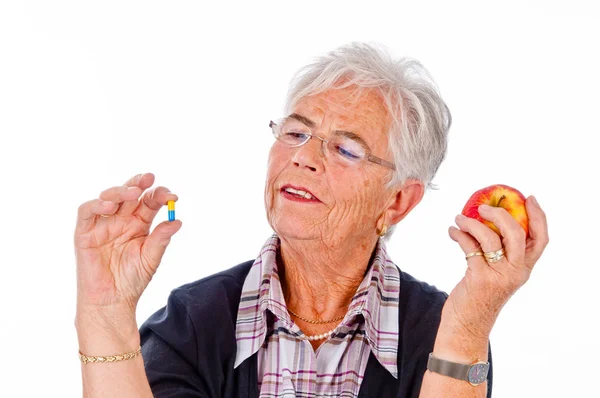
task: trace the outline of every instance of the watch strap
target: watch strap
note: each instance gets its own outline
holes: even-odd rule
[[[432,353],[430,353],[427,365],[427,369],[433,372],[454,378],[460,380],[469,381],[468,377],[468,373],[471,365],[467,365],[453,362],[434,357]]]

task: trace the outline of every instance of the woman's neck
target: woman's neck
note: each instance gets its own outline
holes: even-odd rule
[[[376,245],[377,240],[358,242],[354,242],[350,245],[346,242],[338,247],[325,244],[321,241],[295,240],[291,242],[281,237],[281,244],[277,256],[280,280],[287,307],[297,314],[305,318],[313,320],[329,320],[344,315],[365,275]]]

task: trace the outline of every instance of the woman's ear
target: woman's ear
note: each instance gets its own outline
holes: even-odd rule
[[[394,225],[400,222],[422,199],[424,195],[424,185],[421,181],[414,179],[407,179],[401,190],[397,192],[393,200],[386,210],[386,214],[385,221],[388,226]]]

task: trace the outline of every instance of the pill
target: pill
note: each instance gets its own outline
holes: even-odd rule
[[[169,200],[167,204],[168,208],[168,219],[170,222],[175,220],[175,201],[171,200]]]

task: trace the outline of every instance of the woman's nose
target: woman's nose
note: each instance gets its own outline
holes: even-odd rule
[[[297,148],[292,158],[292,160],[297,167],[306,167],[315,172],[317,171],[321,172],[323,165],[324,155],[322,147],[322,141],[316,137],[312,137],[307,143]]]

